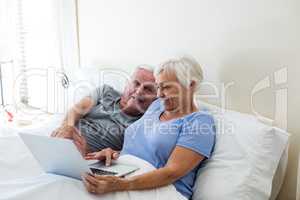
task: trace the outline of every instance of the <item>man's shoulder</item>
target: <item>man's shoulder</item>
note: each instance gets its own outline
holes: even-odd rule
[[[106,84],[103,85],[98,87],[91,92],[89,96],[96,102],[103,101],[111,101],[116,99],[120,97],[121,95],[122,94],[111,86]]]
[[[104,84],[98,88],[101,90],[101,94],[104,96],[110,95],[109,96],[117,97],[121,96],[121,93],[111,86],[107,84]]]

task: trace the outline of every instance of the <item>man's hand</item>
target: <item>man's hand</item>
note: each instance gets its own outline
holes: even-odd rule
[[[72,138],[74,143],[79,151],[82,155],[84,158],[87,154],[88,148],[87,143],[85,139],[79,132],[79,130],[78,132],[76,128],[76,132],[73,133],[73,138]]]
[[[61,138],[74,140],[73,141],[79,151],[82,155],[84,157],[86,156],[87,150],[87,144],[85,138],[82,136],[81,135],[77,128],[73,126],[63,125],[54,131],[51,135],[52,137],[56,137]]]
[[[73,137],[74,132],[76,132],[76,128],[73,126],[66,125],[62,125],[62,126],[58,128],[54,131],[52,132],[51,137],[55,137],[68,139],[72,139]]]
[[[106,166],[110,166],[112,161],[113,160],[117,160],[119,156],[119,152],[117,151],[115,151],[110,148],[106,148],[101,151],[87,154],[85,157],[86,160],[101,160],[101,161],[105,160],[105,162]]]

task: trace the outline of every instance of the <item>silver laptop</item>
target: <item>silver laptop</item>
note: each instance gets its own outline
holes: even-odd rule
[[[99,175],[112,175],[120,177],[125,176],[139,169],[137,167],[113,162],[111,166],[106,167],[103,163],[96,160],[88,161],[83,158],[72,141],[71,140],[58,138],[20,133],[19,135],[25,144],[42,167],[45,172],[69,177],[81,180],[81,175],[86,172]]]

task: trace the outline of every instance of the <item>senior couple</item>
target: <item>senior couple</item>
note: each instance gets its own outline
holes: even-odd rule
[[[136,69],[129,84],[125,88],[122,94],[107,85],[97,89],[90,95],[84,98],[70,110],[61,126],[51,136],[72,139],[80,151],[86,159],[97,159],[105,161],[108,166],[113,159],[118,159],[119,155],[133,155],[148,162],[154,166],[156,170],[128,178],[123,178],[112,176],[92,176],[86,173],[83,177],[84,184],[89,193],[100,194],[123,191],[152,189],[173,184],[178,192],[187,199],[191,199],[193,192],[193,187],[199,167],[204,160],[210,158],[214,147],[215,135],[214,120],[208,112],[197,107],[194,101],[195,92],[199,89],[199,85],[203,78],[203,73],[200,65],[193,58],[184,57],[169,60],[160,65],[154,72],[148,67],[141,66]]]

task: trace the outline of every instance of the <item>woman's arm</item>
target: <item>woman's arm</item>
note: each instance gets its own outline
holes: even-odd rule
[[[189,149],[183,147],[177,146],[172,153],[165,167],[137,176],[124,180],[123,186],[122,190],[135,190],[150,189],[165,186],[173,183],[190,172],[193,169],[205,158],[197,153]]]
[[[187,148],[179,146],[176,146],[171,155],[165,167],[156,170],[140,175],[129,178],[120,178],[112,176],[95,176],[87,175],[83,177],[86,188],[91,192],[101,194],[109,192],[118,191],[138,190],[151,189],[168,185],[173,183],[180,178],[186,175],[200,163],[205,157]]]

